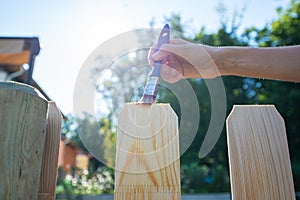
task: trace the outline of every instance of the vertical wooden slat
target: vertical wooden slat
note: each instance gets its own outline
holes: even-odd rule
[[[37,94],[39,93],[33,88],[26,85],[14,83],[6,83],[0,83],[0,166],[0,199],[8,199],[12,200],[17,199],[37,199],[38,186],[41,166],[45,135],[46,118],[48,102]]]
[[[227,119],[227,136],[230,171],[231,186],[233,199],[251,199],[262,200],[266,199],[279,200],[288,200],[295,199],[295,194],[292,176],[288,146],[284,122],[282,118],[273,105],[253,105],[251,106],[235,106]]]
[[[180,173],[179,150],[179,141],[177,117],[171,107],[167,104],[160,104],[144,105],[131,103],[125,105],[119,115],[118,122],[117,148],[116,157],[115,190],[115,200],[127,199],[138,200],[177,199],[181,199],[180,186]]]
[[[55,199],[56,180],[57,176],[57,171],[58,157],[60,141],[60,135],[62,122],[62,118],[61,114],[59,110],[54,102],[49,102],[48,107],[47,119],[46,132],[44,147],[42,163],[39,188],[38,197],[39,200],[51,200]]]

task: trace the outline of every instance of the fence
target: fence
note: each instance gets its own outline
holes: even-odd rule
[[[57,163],[62,117],[54,102],[49,102],[36,90],[32,87],[22,84],[10,82],[0,82],[0,156],[1,160],[0,169],[0,199],[38,199],[43,200],[54,199],[55,195]]]
[[[0,170],[0,199],[55,199],[55,192],[58,154],[61,124],[61,115],[54,102],[48,102],[33,88],[26,85],[9,82],[0,83],[0,155],[1,159]],[[116,171],[115,199],[124,199],[124,197],[140,199],[180,199],[180,179],[179,174],[180,166],[178,158],[179,154],[177,121],[177,117],[169,105],[146,105],[131,104],[124,107],[128,110],[120,112],[116,165],[121,171]],[[284,122],[274,106],[235,106],[226,121],[230,171],[232,199],[295,199],[295,195]],[[183,195],[181,199],[192,199],[198,197]],[[230,196],[226,194],[220,198],[228,199]],[[172,142],[165,148],[166,141]],[[126,138],[126,134],[130,134],[131,138]],[[133,172],[145,172],[141,175]],[[111,199],[112,196],[101,196],[107,198]],[[144,140],[135,136],[143,136]]]
[[[291,167],[287,140],[284,122],[282,118],[273,105],[248,105],[246,106],[235,106],[227,119],[227,136],[230,172],[232,199],[259,199],[288,200],[295,199],[295,194]]]
[[[115,200],[128,199],[180,199],[180,182],[179,155],[177,118],[176,115],[168,105],[160,104],[147,105],[133,104],[126,104],[119,115],[117,145],[115,184]],[[235,106],[226,121],[231,184],[232,199],[272,199],[274,200],[295,199],[295,194],[284,122],[274,106],[270,105],[255,105],[251,106]]]

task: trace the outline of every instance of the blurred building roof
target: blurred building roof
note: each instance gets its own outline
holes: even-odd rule
[[[38,37],[0,37],[0,81],[14,81],[24,83],[32,86],[38,89],[48,101],[51,101],[50,97],[47,94],[42,88],[32,77],[33,72],[34,68],[35,57],[39,54],[40,50],[40,45]]]

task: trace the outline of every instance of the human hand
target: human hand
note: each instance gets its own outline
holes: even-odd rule
[[[166,81],[173,83],[178,81],[184,78],[214,78],[220,75],[216,65],[209,54],[212,49],[208,46],[196,44],[180,39],[173,39],[175,40],[170,40],[168,44],[162,45],[160,49],[155,53],[156,49],[155,45],[149,50],[148,58],[150,65],[154,65],[154,61],[162,61],[163,65],[161,68],[161,77]]]

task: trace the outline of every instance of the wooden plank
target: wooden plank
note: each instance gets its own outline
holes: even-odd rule
[[[232,199],[257,199],[288,200],[295,199],[295,194],[293,181],[287,140],[284,121],[273,105],[255,105],[251,106],[234,106],[232,111],[227,120],[227,136],[231,183]]]
[[[48,102],[39,96],[35,89],[26,85],[13,83],[2,82],[0,85],[0,161],[0,199],[37,199],[40,172],[44,143]]]
[[[38,200],[54,200],[55,198],[56,183],[57,175],[57,171],[58,157],[60,141],[60,136],[62,121],[62,116],[59,110],[54,102],[49,102],[48,107],[47,122],[46,129],[46,133],[44,147],[42,162],[38,195]]]
[[[119,114],[118,123],[117,148],[116,157],[115,188],[115,200],[127,199],[138,200],[147,200],[172,199],[174,200],[181,199],[180,186],[180,172],[179,149],[179,141],[177,116],[168,104],[157,104],[147,105],[128,103],[124,107]]]

